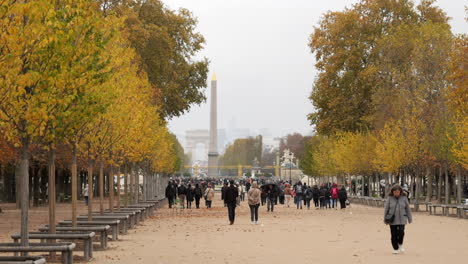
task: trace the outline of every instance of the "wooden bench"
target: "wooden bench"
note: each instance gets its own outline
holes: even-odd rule
[[[114,215],[116,216],[104,215],[93,215],[92,218],[94,223],[95,222],[104,221],[119,220],[119,229],[121,233],[126,234],[128,233],[128,226],[129,216],[125,216],[125,215],[120,216]],[[87,221],[89,216],[85,215],[81,215],[77,217],[78,222],[79,221]]]
[[[21,246],[21,244],[15,243],[0,243],[0,252],[22,253],[37,252],[61,252],[61,256],[62,264],[73,264],[73,251],[75,247],[75,243],[70,243],[30,243],[29,246]]]
[[[46,262],[45,258],[41,256],[0,256],[0,264],[45,264]]]
[[[467,215],[468,209],[468,205],[458,205],[457,208],[457,216],[460,218],[467,219],[468,217],[468,213]]]
[[[420,210],[419,206],[421,205],[425,206],[425,211],[428,212],[429,212],[429,205],[433,204],[429,202],[415,202],[413,203],[412,203],[414,207],[415,212],[416,211],[419,211]]]
[[[146,219],[146,215],[145,214],[146,208],[141,207],[139,208],[121,208],[120,211],[116,208],[114,208],[114,212],[116,213],[127,212],[131,212],[135,213],[135,223],[138,224]],[[109,209],[106,209],[106,212],[110,212]]]
[[[60,233],[52,234],[37,232],[33,232],[29,233],[29,240],[36,239],[40,239],[41,243],[45,244],[47,239],[71,240],[82,240],[84,245],[84,257],[86,261],[90,261],[93,256],[93,250],[92,241],[95,236],[95,232],[83,233]],[[20,243],[21,234],[14,234],[10,236],[14,241],[14,243]]]
[[[147,218],[152,215],[153,215],[154,208],[154,204],[150,204],[144,203],[146,204],[141,203],[143,204],[130,205],[126,207],[131,208],[145,208],[145,218]]]
[[[64,225],[64,226],[60,225],[56,227],[56,233],[62,234],[63,233],[87,233],[94,232],[95,234],[99,234],[99,238],[101,247],[103,249],[107,249],[108,239],[108,233],[109,235],[111,229],[110,226],[103,225],[101,226],[79,226],[75,227],[69,226]],[[46,224],[46,226],[41,227],[37,230],[40,232],[45,233],[49,232],[49,228]]]
[[[112,212],[114,213],[107,212],[103,212],[105,213],[101,215],[99,212],[93,212],[92,214],[94,219],[95,216],[128,216],[128,229],[133,229],[136,224],[136,213],[134,212]]]
[[[98,221],[77,221],[76,224],[77,226],[73,228],[71,220],[63,220],[58,223],[58,227],[60,227],[62,231],[89,231],[102,234],[101,239],[102,241],[102,237],[106,237],[105,241],[107,246],[107,235],[111,234],[111,240],[115,241],[119,239],[119,226],[120,220]]]

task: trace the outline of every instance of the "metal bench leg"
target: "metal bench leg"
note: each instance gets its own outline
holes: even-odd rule
[[[67,251],[62,251],[61,254],[61,263],[64,264],[68,264],[68,261],[69,257],[68,259],[69,252]]]

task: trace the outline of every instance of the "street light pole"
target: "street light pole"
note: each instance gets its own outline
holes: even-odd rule
[[[289,161],[290,168],[289,181],[291,185],[292,183],[291,179],[292,167],[292,154],[293,153],[289,152],[289,158],[290,156]]]

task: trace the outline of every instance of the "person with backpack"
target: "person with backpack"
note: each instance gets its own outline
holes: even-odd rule
[[[170,208],[172,208],[172,206],[174,203],[174,198],[176,191],[172,182],[168,182],[168,186],[166,188],[165,192],[165,196],[168,200],[169,209]]]
[[[248,201],[249,206],[251,214],[251,220],[252,224],[258,224],[258,210],[260,205],[261,195],[261,191],[259,190],[257,182],[253,182],[250,189],[249,190],[247,195]]]
[[[319,204],[320,190],[319,190],[317,185],[314,185],[312,189],[312,197],[314,201],[314,205],[316,209],[319,209]]]
[[[312,191],[310,187],[311,186],[304,185],[305,190],[304,193],[304,198],[307,209],[310,210],[310,203],[312,199]]]
[[[195,193],[194,192],[194,188],[192,188],[191,184],[189,184],[187,189],[186,192],[187,208],[187,209],[191,209],[191,205],[194,200]]]
[[[337,205],[338,199],[338,195],[339,191],[336,183],[334,183],[332,188],[331,190],[331,194],[332,208],[333,208],[337,209],[338,207],[338,203]]]
[[[344,186],[343,185],[338,194],[338,198],[340,202],[340,209],[345,209],[346,207],[347,194],[346,190]]]
[[[297,209],[302,209],[303,191],[303,186],[301,182],[298,182],[295,187],[296,199],[297,205]]]
[[[183,209],[185,209],[185,205],[186,193],[187,191],[185,186],[184,183],[181,182],[180,186],[178,188],[178,197],[180,201],[180,205],[181,205]]]
[[[206,189],[204,194],[206,202],[206,204],[207,208],[211,208],[213,197],[214,199],[214,194],[215,194],[213,189],[211,183],[209,183],[207,188]]]
[[[195,186],[194,193],[194,197],[196,205],[196,209],[199,209],[200,201],[201,197],[203,196],[203,192],[198,183],[196,183]]]
[[[393,249],[393,254],[405,253],[405,249],[403,248],[403,244],[405,232],[405,226],[407,223],[412,224],[412,215],[408,199],[407,198],[400,185],[397,184],[392,187],[385,203],[384,214],[384,223],[390,226],[391,236],[391,242]]]

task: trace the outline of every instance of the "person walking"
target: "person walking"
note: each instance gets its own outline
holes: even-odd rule
[[[84,196],[85,205],[88,206],[89,200],[89,190],[88,185],[87,183],[82,191],[82,195]]]
[[[325,207],[327,207],[331,209],[331,204],[330,199],[331,201],[331,196],[330,189],[327,187],[325,187],[325,197],[324,199],[325,203]]]
[[[292,195],[292,191],[290,186],[289,184],[285,184],[284,193],[285,201],[285,205],[288,207],[290,207],[290,203]]]
[[[298,182],[295,187],[296,201],[297,209],[302,209],[303,190],[303,186],[301,182]]]
[[[211,183],[210,183],[205,191],[204,196],[205,196],[206,204],[207,208],[211,208],[212,204],[212,201],[214,197],[214,191],[212,187]]]
[[[332,188],[331,190],[331,194],[332,208],[333,208],[337,209],[338,207],[337,200],[338,202],[338,195],[339,191],[336,183],[334,183]]]
[[[184,210],[185,208],[185,201],[186,197],[187,189],[184,184],[184,183],[181,182],[179,187],[178,188],[177,193],[178,191],[178,197],[180,201],[180,204]]]
[[[305,204],[308,210],[310,209],[310,205],[312,198],[312,189],[311,191],[310,186],[305,185],[304,196]]]
[[[258,224],[258,210],[260,205],[261,197],[261,192],[259,188],[258,189],[258,184],[257,182],[253,182],[247,194],[248,202],[250,210],[251,216],[251,220],[252,224]]]
[[[385,204],[384,215],[384,223],[390,226],[391,238],[391,242],[393,249],[393,254],[396,254],[405,252],[403,245],[405,232],[405,225],[408,223],[412,224],[412,215],[410,207],[409,202],[400,185],[397,184],[392,187]]]
[[[227,206],[225,198],[226,189],[228,188],[228,184],[226,183],[224,183],[223,187],[221,189],[221,199],[223,200],[224,206],[225,207]]]
[[[340,204],[340,209],[345,209],[346,207],[347,194],[346,190],[344,186],[342,186],[338,193],[338,197]]]
[[[315,208],[318,209],[319,209],[319,204],[320,190],[319,190],[317,185],[314,185],[312,189],[312,196],[314,203]]]
[[[246,190],[245,192],[245,187],[244,183],[240,183],[240,186],[239,187],[241,191],[241,195],[240,200],[243,201],[245,200],[245,194]]]
[[[187,205],[187,209],[191,209],[191,205],[194,200],[194,195],[195,197],[194,190],[191,185],[192,184],[189,184],[187,189],[186,192]]]
[[[273,212],[276,199],[277,199],[277,192],[275,187],[271,184],[270,183],[267,187],[266,193],[267,199],[267,212]]]
[[[228,215],[230,223],[230,225],[233,225],[235,220],[235,210],[237,201],[238,193],[239,195],[238,189],[235,185],[234,187],[234,181],[230,179],[230,186],[226,188],[224,200],[228,208]]]
[[[325,187],[323,184],[320,189],[319,194],[320,208],[322,209],[326,209],[325,198]]]
[[[169,209],[170,208],[172,208],[172,206],[174,203],[174,198],[176,191],[175,191],[173,183],[169,182],[168,181],[168,186],[166,188],[165,192],[165,196],[168,200]]]
[[[200,201],[201,197],[203,196],[203,192],[198,183],[196,183],[194,191],[194,197],[196,205],[196,209],[199,209]]]

